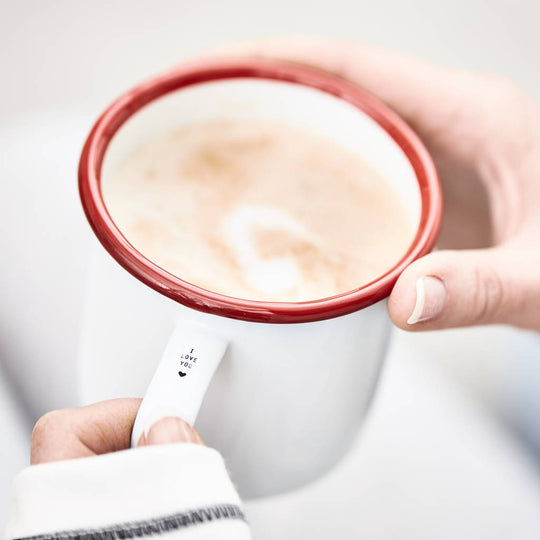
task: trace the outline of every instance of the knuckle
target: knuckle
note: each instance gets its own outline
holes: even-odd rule
[[[479,324],[493,322],[498,319],[505,302],[504,287],[503,281],[496,269],[488,267],[480,269],[475,267],[474,276],[475,293],[473,297],[472,314],[472,324]]]
[[[512,97],[521,92],[520,88],[510,79],[504,76],[497,74],[482,74],[481,77],[485,85],[489,88],[494,92],[504,97]]]
[[[532,119],[536,116],[538,109],[534,99],[512,81],[500,75],[482,74],[480,78],[479,90],[482,98],[479,110],[481,118],[479,120],[481,127],[480,131],[481,137],[479,142],[482,157],[512,154],[528,147],[527,141],[531,138],[534,123]]]
[[[490,107],[497,105],[502,108],[498,109],[501,113],[515,111],[515,107],[529,101],[529,95],[511,80],[503,76],[495,74],[483,74],[479,76],[485,104]],[[498,111],[492,110],[492,114]]]
[[[55,433],[62,429],[66,422],[65,413],[63,410],[55,410],[47,413],[38,419],[33,429],[31,438],[32,446],[38,445],[51,436],[51,434]]]

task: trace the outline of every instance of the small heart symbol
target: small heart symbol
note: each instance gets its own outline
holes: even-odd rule
[[[179,371],[178,373],[180,377],[185,377],[186,375],[186,373],[184,372]]]

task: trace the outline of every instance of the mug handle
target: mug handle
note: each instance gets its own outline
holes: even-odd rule
[[[202,326],[189,321],[180,321],[172,333],[156,371],[148,387],[136,417],[131,436],[131,448],[136,447],[141,436],[158,420],[165,417],[179,417],[193,426],[198,413],[205,393],[215,371],[226,351],[229,342],[211,332]]]

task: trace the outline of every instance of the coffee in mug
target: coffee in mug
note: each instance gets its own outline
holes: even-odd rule
[[[131,244],[148,259],[177,277],[208,290],[234,297],[265,301],[299,302],[329,297],[355,289],[374,280],[399,261],[413,240],[415,230],[399,197],[388,181],[359,155],[327,138],[281,123],[267,121],[219,119],[198,122],[172,130],[148,141],[129,153],[102,184],[106,205],[116,224]]]

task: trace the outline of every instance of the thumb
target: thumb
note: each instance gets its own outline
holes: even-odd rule
[[[174,417],[162,418],[156,422],[146,431],[143,434],[139,440],[137,447],[152,445],[177,443],[182,442],[187,443],[204,444],[200,436],[196,430],[186,422],[180,418]]]
[[[526,307],[534,303],[530,297],[531,289],[514,252],[501,247],[479,250],[441,251],[430,254],[414,262],[400,276],[389,298],[388,309],[392,321],[400,328],[411,331],[436,329],[484,324],[511,322],[520,326],[531,327],[535,325]],[[514,278],[511,270],[520,267],[521,274],[518,279]]]

